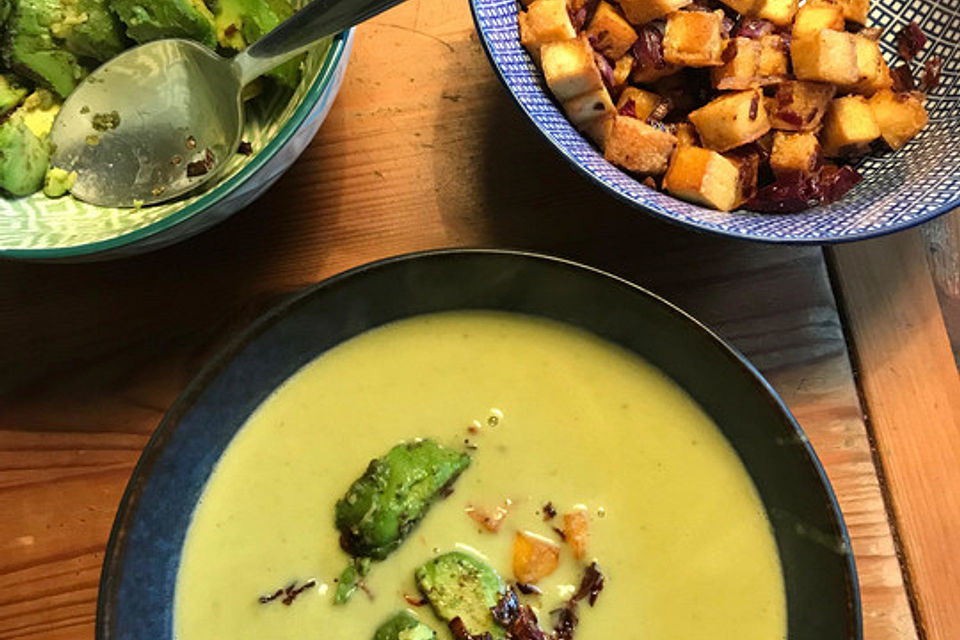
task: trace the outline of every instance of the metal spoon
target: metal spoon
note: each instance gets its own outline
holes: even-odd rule
[[[242,88],[255,78],[308,49],[319,40],[361,22],[393,6],[403,0],[315,0],[234,58],[224,58],[197,43],[180,39],[159,40],[128,50],[95,70],[68,97],[55,120],[51,136],[54,150],[51,165],[78,174],[71,191],[78,199],[100,206],[133,207],[169,200],[190,191],[217,176],[240,146],[243,125]]]

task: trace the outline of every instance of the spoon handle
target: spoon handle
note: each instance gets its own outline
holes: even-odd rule
[[[232,64],[243,85],[306,50],[322,38],[333,35],[370,18],[398,4],[405,0],[313,0],[309,4],[233,58]]]

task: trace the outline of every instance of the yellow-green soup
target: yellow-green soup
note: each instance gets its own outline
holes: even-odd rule
[[[582,505],[589,515],[588,560],[597,560],[607,582],[594,608],[581,605],[576,640],[782,640],[786,634],[786,606],[781,570],[771,528],[754,486],[736,454],[710,419],[682,389],[644,360],[591,334],[548,321],[503,313],[465,312],[423,316],[395,323],[347,341],[303,368],[267,399],[235,437],[215,469],[197,507],[183,549],[176,594],[174,627],[177,640],[367,640],[392,612],[409,607],[445,639],[453,637],[427,607],[411,607],[403,596],[416,596],[413,569],[440,552],[466,548],[486,559],[506,579],[511,579],[511,548],[516,531],[527,530],[554,538],[563,513]],[[334,505],[370,462],[399,442],[422,436],[465,451],[469,440],[472,463],[458,480],[453,494],[435,505],[405,543],[384,562],[375,563],[366,583],[370,594],[358,593],[344,606],[333,605],[334,580],[348,562],[334,526]],[[583,570],[566,544],[557,570],[539,583],[543,595],[527,597],[549,631],[550,611],[569,598]],[[509,501],[509,513],[498,532],[490,534],[465,514],[468,507],[492,509]],[[317,582],[287,607],[278,600],[262,605],[257,597],[312,578]],[[541,509],[549,501],[562,514],[545,523]]]

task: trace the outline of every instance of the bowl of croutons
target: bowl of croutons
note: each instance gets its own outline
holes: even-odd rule
[[[497,74],[528,118],[557,150],[585,175],[622,200],[671,221],[720,234],[769,242],[828,243],[862,239],[914,226],[960,205],[960,31],[952,22],[960,9],[960,0],[924,0],[907,5],[888,0],[642,0],[470,0],[478,32]]]

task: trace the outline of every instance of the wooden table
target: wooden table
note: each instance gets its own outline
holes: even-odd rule
[[[866,639],[960,639],[960,498],[960,262],[960,212],[894,237],[831,249],[770,246],[717,238],[670,226],[615,202],[572,171],[532,130],[495,80],[473,30],[465,1],[412,0],[360,28],[346,83],[323,129],[296,165],[261,202],[192,241],[149,255],[100,265],[0,264],[0,640],[92,638],[96,591],[104,548],[119,497],[143,445],[179,392],[218,345],[283,295],[347,268],[396,253],[445,246],[524,247],[570,257],[630,278],[694,313],[747,354],[781,393],[811,438],[834,484],[852,535],[862,588]]]

